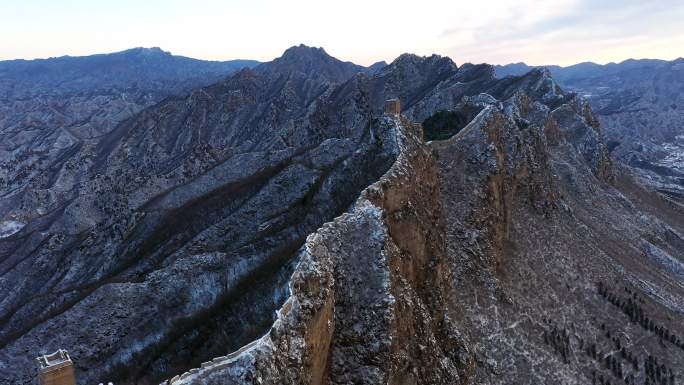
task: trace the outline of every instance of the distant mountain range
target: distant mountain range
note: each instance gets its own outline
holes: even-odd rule
[[[669,66],[669,65],[684,62],[683,57],[672,61],[656,59],[629,59],[619,63],[610,63],[603,65],[591,62],[584,62],[568,66],[549,65],[535,66],[530,66],[523,62],[514,63],[503,65],[494,65],[497,77],[503,77],[511,75],[521,75],[529,71],[534,68],[546,68],[550,70],[556,80],[563,82],[589,78],[597,78],[602,79],[608,76],[624,74],[625,72],[648,71]]]
[[[0,192],[26,188],[26,183],[32,178],[63,161],[65,152],[86,144],[89,140],[107,134],[120,122],[169,96],[185,93],[192,89],[216,82],[239,69],[258,65],[257,61],[243,60],[220,62],[204,61],[173,55],[158,48],[136,48],[120,52],[80,57],[64,57],[45,59],[0,61],[0,168]]]
[[[24,86],[54,86],[60,89],[66,89],[71,86],[86,86],[90,88],[100,86],[128,84],[147,85],[163,81],[187,81],[204,77],[225,76],[244,67],[253,67],[260,62],[252,60],[209,61],[173,55],[157,47],[149,48],[140,47],[114,53],[85,56],[65,56],[46,59],[0,61],[0,79],[10,80]]]

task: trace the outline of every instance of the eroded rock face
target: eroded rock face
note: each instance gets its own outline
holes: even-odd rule
[[[170,373],[177,373],[240,347],[264,332],[273,321],[273,311],[282,303],[293,262],[307,235],[348,208],[362,189],[377,180],[390,166],[399,152],[391,136],[376,131],[373,122],[384,99],[375,86],[380,80],[357,71],[358,67],[332,59],[321,50],[295,46],[277,60],[236,74],[220,83],[194,91],[186,97],[172,97],[126,121],[99,140],[74,152],[51,184],[24,197],[11,216],[26,218],[26,226],[2,240],[4,250],[3,313],[0,341],[2,360],[21,370],[6,370],[11,382],[31,381],[32,357],[17,352],[54,350],[56,346],[70,346],[80,377],[87,381],[153,382]],[[409,78],[418,89],[429,86],[432,78]]]
[[[446,248],[453,271],[448,314],[455,326],[469,337],[475,370],[470,383],[492,384],[523,383],[559,383],[578,384],[602,381],[640,383],[655,377],[679,379],[684,358],[682,322],[682,289],[677,268],[664,261],[684,260],[681,249],[683,221],[657,208],[658,197],[634,185],[617,184],[601,131],[585,101],[573,97],[559,105],[547,102],[552,98],[535,98],[519,93],[501,102],[483,96],[468,103],[486,105],[475,119],[450,140],[432,143],[439,156],[442,202],[446,219]],[[669,256],[654,263],[645,261],[643,241],[653,235]]]
[[[469,367],[466,343],[445,317],[446,271],[441,207],[439,203],[439,182],[434,158],[429,148],[422,143],[420,127],[395,117],[384,116],[378,123],[402,149],[401,155],[381,179],[364,190],[352,208],[308,237],[290,284],[291,294],[279,312],[278,318],[269,332],[256,342],[229,356],[214,360],[195,372],[191,371],[169,381],[173,384],[280,383],[330,383],[451,384],[461,381]]]
[[[656,191],[673,204],[681,206],[684,195],[683,179],[684,155],[684,111],[681,107],[683,103],[684,71],[684,58],[671,61],[657,60],[632,60],[604,65],[585,63],[567,67],[549,66],[549,70],[564,88],[582,95],[589,100],[607,136],[607,143],[622,172]],[[497,67],[497,75],[524,74],[533,68],[521,63]]]

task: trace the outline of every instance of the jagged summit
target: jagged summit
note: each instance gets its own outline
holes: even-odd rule
[[[308,46],[302,43],[301,44],[293,46],[285,50],[281,57],[281,58],[300,57],[307,56],[312,57],[316,56],[321,57],[330,57],[323,47]]]
[[[111,54],[134,55],[143,55],[150,56],[155,55],[170,56],[171,52],[163,50],[159,47],[137,47],[129,49],[122,51],[113,53]]]
[[[406,53],[396,58],[392,63],[382,68],[377,72],[377,76],[391,76],[404,77],[408,79],[415,78],[431,78],[435,80],[447,78],[457,73],[459,69],[457,65],[448,57],[438,55],[422,56]]]
[[[389,64],[381,68],[372,75],[373,88],[377,91],[373,104],[378,108],[382,106],[385,98],[400,98],[403,110],[408,110],[429,90],[434,88],[437,84],[450,78],[458,72],[458,67],[450,58],[437,55],[432,55],[428,57],[411,54],[402,54]],[[407,88],[407,84],[414,85]]]
[[[463,63],[459,69],[459,73],[461,78],[468,79],[488,79],[490,80],[494,78],[495,71],[492,65],[484,63],[477,64],[469,63]]]
[[[431,65],[429,66],[440,65],[455,70],[459,67],[448,57],[435,54],[428,56],[422,56],[410,53],[404,53],[399,56],[389,65],[399,67],[413,66],[420,65]]]
[[[545,66],[541,67],[537,67],[533,68],[528,72],[531,72],[533,74],[538,74],[539,76],[548,77],[552,77],[551,72],[549,68]]]
[[[376,72],[387,66],[389,64],[385,61],[383,60],[374,63],[367,67],[367,73],[371,73],[371,74]]]
[[[323,48],[317,47],[310,47],[302,44],[288,48],[279,58],[259,66],[255,70],[267,73],[300,73],[307,76],[312,76],[321,77],[331,82],[337,83],[345,81],[355,74],[364,71],[364,67],[349,62],[342,61],[328,54]]]

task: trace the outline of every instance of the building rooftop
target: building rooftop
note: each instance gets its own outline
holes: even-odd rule
[[[55,352],[51,354],[45,355],[40,356],[36,358],[39,363],[39,367],[41,372],[49,371],[55,369],[68,365],[72,364],[71,358],[66,350],[60,349]]]

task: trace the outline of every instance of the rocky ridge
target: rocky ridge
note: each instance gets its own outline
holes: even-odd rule
[[[278,312],[278,318],[265,336],[235,353],[203,364],[201,368],[176,377],[167,382],[173,384],[206,383],[374,383],[417,382],[419,377],[430,383],[453,383],[459,379],[459,368],[466,366],[452,350],[461,342],[445,328],[439,283],[446,282],[440,275],[444,270],[437,183],[435,163],[431,152],[421,141],[420,127],[398,117],[386,115],[378,122],[403,151],[387,173],[363,192],[350,210],[308,237],[290,283],[290,295]]]
[[[303,56],[301,47],[292,47],[281,58],[252,70],[244,70],[218,84],[197,90],[184,97],[172,97],[126,121],[92,145],[79,148],[43,190],[12,210],[11,217],[32,218],[24,228],[3,240],[3,325],[0,335],[3,359],[27,369],[8,373],[8,378],[30,380],[31,358],[15,353],[53,336],[51,343],[40,348],[49,350],[54,346],[81,346],[71,353],[81,357],[78,369],[87,380],[89,374],[120,380],[151,378],[201,360],[203,356],[225,351],[225,341],[236,347],[263,331],[282,295],[292,256],[312,231],[347,206],[361,190],[385,171],[394,157],[368,128],[368,115],[351,100],[362,95],[344,95],[345,109],[327,99],[333,84],[356,68],[344,63],[325,71],[315,68],[335,60],[315,48]],[[233,324],[235,328],[211,326],[218,322]],[[181,355],[167,356],[165,351],[185,351]],[[87,345],[78,344],[84,338],[91,342]]]
[[[544,70],[523,77],[501,81],[478,77],[469,84],[449,78],[436,82],[439,86],[404,111],[407,116],[419,116],[427,104],[436,109],[460,99],[449,110],[471,117],[463,127],[455,127],[451,138],[426,144],[413,138],[385,176],[365,190],[351,209],[310,236],[291,280],[291,293],[267,335],[234,353],[214,360],[164,383],[174,384],[311,383],[385,383],[394,384],[487,383],[630,383],[676,381],[683,357],[682,329],[677,325],[683,314],[680,277],[682,220],[664,214],[662,219],[640,199],[650,193],[637,186],[617,182],[600,126],[585,100],[562,91]],[[385,117],[396,122],[399,133],[410,139],[417,128],[409,120]],[[468,96],[466,90],[477,87],[490,93]],[[651,256],[655,250],[663,251],[661,263]],[[368,245],[369,239],[380,242],[384,247]],[[466,65],[461,80],[472,68]],[[478,69],[491,73],[491,67]]]
[[[0,371],[12,384],[30,382],[30,361],[23,352],[68,346],[82,380],[130,383],[219,384],[288,383],[488,384],[495,383],[633,383],[673,381],[681,377],[683,352],[681,264],[684,224],[667,202],[630,179],[617,177],[599,122],[583,97],[563,91],[548,71],[538,69],[521,76],[496,79],[492,65],[456,65],[449,58],[406,55],[371,73],[327,57],[323,50],[299,46],[288,50],[281,59],[239,72],[221,82],[157,104],[120,125],[89,151],[79,151],[74,159],[84,167],[73,174],[90,182],[77,186],[76,198],[63,207],[43,209],[51,214],[0,241],[4,251],[1,363]],[[398,96],[404,104],[402,117],[381,114],[383,101]],[[439,113],[446,118],[436,134],[428,121]],[[424,141],[438,133],[443,140]]]
[[[684,82],[684,58],[671,61],[657,60],[632,60],[604,65],[585,63],[567,67],[551,66],[547,67],[561,85],[582,95],[589,100],[606,134],[613,156],[628,174],[661,194],[673,204],[682,207],[682,177],[683,157],[684,109],[681,108]],[[519,75],[533,69],[522,62],[505,66],[496,66],[498,76]]]
[[[32,214],[25,216],[11,213],[13,207],[40,199],[34,196],[45,190],[64,169],[79,167],[67,161],[84,148],[93,148],[101,138],[112,131],[117,124],[167,97],[187,92],[192,89],[215,82],[239,69],[256,65],[255,61],[241,60],[222,62],[204,61],[173,55],[158,48],[137,48],[116,53],[79,57],[66,57],[32,60],[0,61],[0,197],[0,214],[11,217],[0,222],[0,228],[6,229],[0,236],[12,234],[34,218]]]

